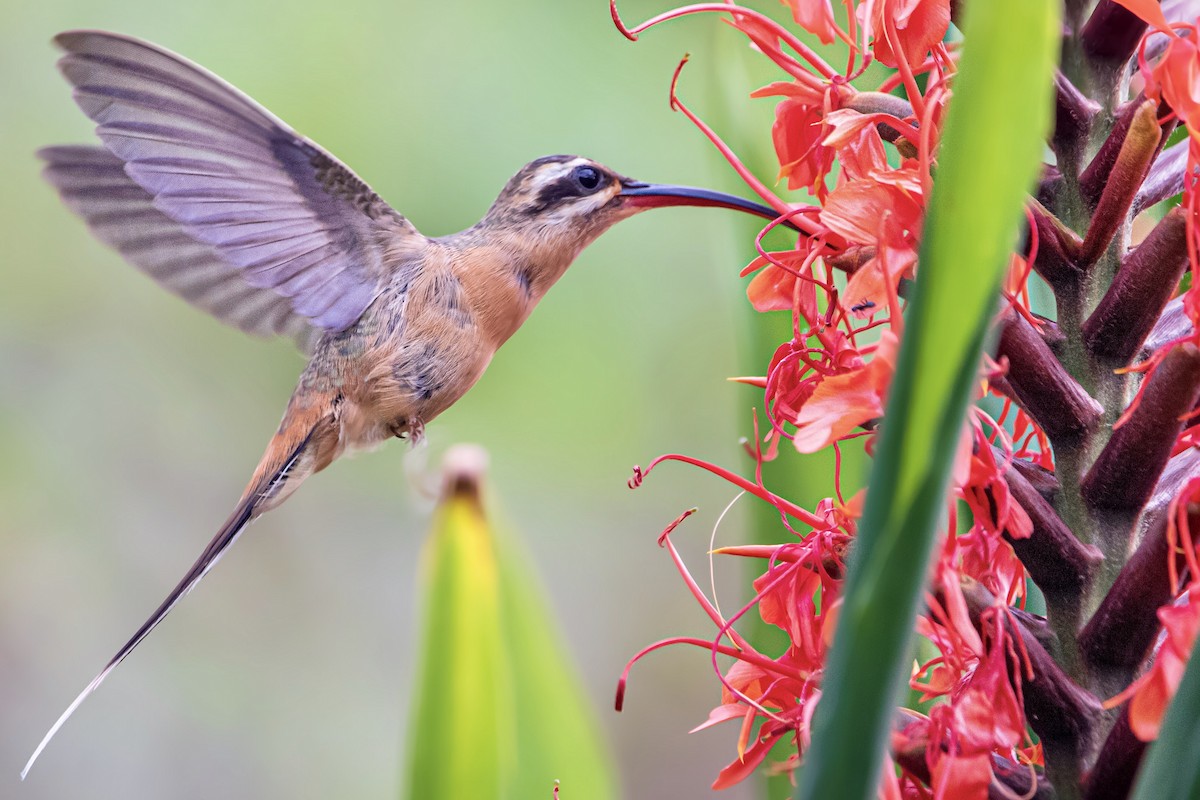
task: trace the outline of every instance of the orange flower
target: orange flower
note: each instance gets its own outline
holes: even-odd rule
[[[931,50],[945,37],[950,21],[950,9],[949,0],[877,0],[872,7],[872,28],[875,34],[874,53],[877,60],[890,67],[899,67],[901,57],[908,65],[920,65]],[[869,8],[864,3],[859,10]]]
[[[761,312],[791,309],[801,302],[810,303],[815,309],[815,286],[811,281],[801,279],[801,271],[807,258],[806,254],[800,251],[772,254],[771,258],[759,256],[742,273],[746,274],[761,269],[747,288],[747,296],[755,310]],[[797,296],[801,293],[811,296],[811,300]]]
[[[836,23],[831,5],[829,0],[783,0],[791,9],[795,22],[807,31],[815,35],[824,44],[831,44],[841,33]]]
[[[1133,13],[1163,32],[1169,32],[1170,28],[1165,18],[1158,0],[1114,0],[1118,4],[1123,6]]]
[[[988,788],[992,779],[992,768],[990,754],[983,753],[968,756],[948,755],[939,758],[933,768],[933,779],[934,797],[940,800],[983,800],[988,797]]]
[[[780,179],[786,178],[788,190],[806,188],[813,196],[824,198],[828,192],[825,179],[834,161],[834,149],[822,144],[826,134],[824,116],[828,109],[813,103],[807,98],[791,97],[780,102],[776,109],[776,118],[772,130],[772,139],[781,166],[779,174]]]
[[[1200,582],[1194,582],[1179,604],[1159,608],[1158,616],[1166,635],[1160,646],[1152,667],[1138,682],[1129,706],[1130,727],[1135,735],[1143,741],[1152,741],[1157,738],[1167,708],[1181,681],[1200,628]]]
[[[795,420],[796,432],[793,441],[797,450],[803,453],[812,453],[855,432],[863,424],[882,416],[884,402],[895,366],[895,357],[898,344],[896,336],[889,331],[883,334],[878,349],[870,363],[820,380],[812,394],[802,406]]]
[[[903,327],[903,283],[916,277],[919,245],[952,66],[941,43],[950,23],[949,0],[862,0],[841,30],[835,20],[832,0],[784,0],[797,24],[822,41],[853,43],[841,76],[790,31],[760,13],[736,4],[697,3],[666,12],[637,27],[620,29],[632,36],[653,24],[695,13],[720,13],[785,74],[751,95],[777,98],[771,135],[787,190],[806,190],[818,200],[813,206],[791,203],[768,189],[715,133],[671,94],[673,107],[685,112],[760,197],[801,225],[803,232],[793,249],[759,253],[741,274],[751,275],[746,296],[757,311],[791,311],[791,338],[778,346],[759,385],[773,429],[748,447],[758,466],[775,455],[781,437],[806,454],[870,432],[883,415]],[[1026,575],[1005,537],[1028,537],[1033,525],[1027,513],[1008,493],[1009,456],[1051,468],[1050,443],[1027,416],[1006,406],[997,423],[979,412],[964,433],[953,479],[958,498],[947,503],[950,530],[935,568],[935,594],[915,627],[939,652],[913,675],[911,683],[933,707],[916,725],[925,739],[924,764],[898,753],[879,790],[886,798],[984,798],[995,783],[994,758],[1020,764],[1027,725],[1022,704],[1022,643],[1014,640],[1009,605],[1023,601]],[[721,685],[720,703],[696,730],[736,721],[740,726],[736,757],[719,773],[713,788],[729,787],[750,775],[782,743],[788,752],[773,771],[796,769],[809,743],[811,718],[820,699],[822,672],[842,603],[841,584],[862,495],[843,501],[837,449],[833,494],[809,512],[770,492],[757,469],[753,481],[695,459],[671,454],[656,460],[691,462],[772,505],[792,538],[779,546],[749,545],[717,548],[719,554],[766,559],[751,602],[727,617],[703,594],[665,538],[688,587],[717,629],[711,639],[676,638],[650,646],[635,658],[669,643],[704,647]],[[901,85],[912,112],[902,117],[858,108],[906,111],[904,102],[879,104],[858,85],[872,48],[876,59],[900,71],[875,90],[886,93]],[[788,645],[777,658],[758,653],[734,628],[754,608],[763,621],[787,633]],[[978,582],[996,599],[994,608],[970,608],[962,586]],[[1007,288],[1020,301],[1027,269]],[[968,524],[958,525],[961,500],[971,512]],[[718,656],[733,658],[733,666],[721,667]],[[635,486],[648,471],[635,471]]]
[[[1171,31],[1166,50],[1160,60],[1152,67],[1148,68],[1144,65],[1142,74],[1145,81],[1145,92],[1148,97],[1167,103],[1194,137],[1200,136],[1200,52],[1193,38],[1184,38]],[[1195,26],[1188,26],[1195,36]]]

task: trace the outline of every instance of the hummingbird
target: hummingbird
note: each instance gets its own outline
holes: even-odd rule
[[[373,447],[391,438],[420,440],[424,426],[455,403],[479,380],[498,348],[513,335],[582,250],[615,223],[649,208],[681,205],[726,207],[775,220],[781,211],[717,191],[634,181],[589,158],[563,154],[538,158],[518,170],[477,225],[440,238],[423,235],[343,163],[217,75],[168,50],[136,38],[103,31],[81,30],[62,33],[53,40],[65,53],[57,63],[83,113],[95,122],[100,145],[54,146],[39,150],[47,179],[96,236],[169,291],[218,318],[252,334],[289,336],[310,356],[277,429],[232,513],[177,585],[55,722],[26,764],[22,778],[71,714],[202,579],[254,519],[283,502],[302,482],[346,452]]]

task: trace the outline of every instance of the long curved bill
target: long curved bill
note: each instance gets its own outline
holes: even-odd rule
[[[649,184],[637,181],[627,180],[618,196],[624,198],[627,205],[642,208],[677,206],[697,206],[718,207],[737,210],[774,220],[781,216],[778,211],[768,206],[753,202],[740,197],[712,190],[685,186],[658,184]],[[782,226],[801,232],[797,224],[790,219],[779,222]]]

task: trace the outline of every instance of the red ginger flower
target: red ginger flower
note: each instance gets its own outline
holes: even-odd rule
[[[928,53],[944,39],[950,23],[950,5],[943,0],[877,0],[859,6],[859,19],[865,19],[870,14],[871,26],[875,33],[873,48],[876,59],[889,67],[898,68],[901,64],[914,65],[920,64]]]
[[[917,632],[937,651],[911,677],[929,714],[909,713],[894,732],[890,765],[879,790],[882,797],[965,798],[1032,796],[1048,787],[1041,743],[1060,776],[1104,780],[1103,767],[1067,745],[1105,736],[1087,667],[1110,669],[1123,636],[1104,630],[1105,621],[1145,612],[1132,591],[1082,628],[1084,612],[1103,599],[1095,569],[1101,553],[1085,537],[1125,513],[1129,535],[1154,524],[1148,496],[1184,496],[1163,468],[1172,455],[1186,466],[1200,426],[1184,427],[1200,397],[1200,289],[1194,282],[1173,319],[1144,290],[1144,265],[1188,257],[1200,269],[1200,57],[1195,26],[1168,23],[1155,0],[1117,0],[1149,21],[1165,39],[1138,52],[1146,96],[1116,110],[1117,123],[1098,154],[1089,150],[1112,123],[1065,74],[1058,77],[1058,125],[1051,143],[1058,157],[1027,209],[1028,232],[1003,288],[1001,352],[980,371],[980,390],[1003,404],[995,419],[976,409],[956,462],[946,535]],[[920,279],[919,245],[955,63],[948,0],[848,0],[844,28],[827,0],[785,0],[796,23],[825,43],[849,43],[841,74],[802,41],[761,13],[729,3],[702,3],[668,12],[626,34],[687,13],[720,13],[784,73],[752,96],[778,98],[772,134],[784,189],[809,191],[814,206],[789,201],[758,180],[725,143],[672,93],[672,104],[697,124],[759,196],[803,230],[793,248],[760,252],[742,274],[754,274],[746,293],[756,310],[790,312],[792,337],[777,347],[763,376],[742,380],[762,387],[771,430],[753,445],[760,466],[753,480],[692,460],[773,506],[793,539],[782,545],[718,548],[717,553],[766,559],[752,602],[727,619],[698,589],[672,548],[680,572],[718,630],[712,640],[674,640],[709,648],[722,685],[721,702],[702,727],[738,720],[737,757],[720,773],[716,785],[726,787],[750,774],[782,739],[794,747],[779,769],[793,769],[808,746],[813,711],[820,700],[825,652],[837,619],[845,552],[854,539],[857,498],[841,504],[840,472],[834,476],[835,496],[808,513],[767,489],[760,465],[786,437],[803,453],[833,445],[839,466],[843,441],[864,436],[866,452],[885,405],[909,282]],[[1149,608],[1166,631],[1149,668],[1139,652],[1126,667],[1146,676],[1130,688],[1130,723],[1141,736],[1153,736],[1200,627],[1200,590],[1193,586],[1172,606],[1180,587],[1173,540],[1147,569],[1164,599]],[[1082,59],[1113,60],[1088,75],[1117,74],[1138,46],[1122,10],[1101,2],[1087,24],[1065,34],[1081,39]],[[1051,322],[1033,314],[1028,280],[1033,269],[1044,277],[1064,309],[1117,273],[1114,288],[1098,307],[1094,298]],[[1129,253],[1128,226],[1136,210],[1169,196],[1182,187],[1185,213],[1173,212],[1147,240],[1155,245]],[[790,643],[781,654],[758,653],[733,627],[755,605],[762,619],[786,632]],[[1048,623],[1023,612],[1030,562],[1053,614]],[[1186,170],[1177,156],[1156,158],[1177,117],[1188,129]],[[896,69],[874,92],[861,90],[873,59]],[[1052,628],[1078,664],[1058,664],[1043,645]],[[1110,564],[1121,565],[1130,542],[1103,543]],[[1155,274],[1155,286],[1173,288],[1184,267]],[[1156,319],[1149,360],[1133,364]],[[1120,574],[1139,588],[1133,559]],[[1123,303],[1138,313],[1104,315]],[[718,668],[718,653],[734,659],[731,667]],[[1188,575],[1200,574],[1191,555]]]
[[[1200,478],[1192,478],[1173,501],[1169,513],[1167,539],[1171,553],[1168,571],[1173,583],[1177,582],[1175,552],[1179,552],[1192,578],[1188,587],[1174,604],[1162,607],[1156,612],[1165,633],[1157,645],[1154,660],[1148,671],[1119,696],[1109,703],[1115,704],[1129,695],[1129,723],[1134,735],[1143,741],[1152,741],[1157,738],[1167,707],[1178,689],[1200,630],[1200,562],[1193,544],[1196,532],[1191,531],[1192,517],[1188,512],[1190,505],[1200,498]]]
[[[837,25],[831,4],[829,0],[783,0],[791,8],[795,22],[809,32],[817,36],[824,45],[832,44],[839,35],[844,35]]]
[[[795,338],[779,347],[762,381],[773,433],[791,438],[798,451],[809,452],[867,433],[882,415],[902,325],[901,282],[913,278],[939,119],[948,94],[940,77],[931,78],[929,96],[920,98],[928,134],[921,136],[909,116],[846,107],[858,94],[819,61],[807,59],[824,82],[796,72],[797,62],[777,45],[788,36],[748,10],[728,6],[732,24],[793,78],[759,89],[754,96],[781,96],[772,134],[788,189],[806,188],[821,204],[819,208],[792,207],[807,231],[794,250],[761,254],[744,272],[757,272],[747,291],[756,309],[791,311]],[[741,642],[736,653],[719,644],[750,605],[726,621],[698,590],[672,548],[672,554],[687,583],[720,630],[711,647],[736,659],[722,675],[722,701],[700,728],[734,720],[741,723],[737,758],[720,773],[714,787],[730,786],[750,773],[782,737],[794,743],[797,753],[782,766],[793,769],[808,743],[809,725],[820,695],[821,670],[837,616],[845,553],[853,535],[858,497],[847,506],[827,499],[805,523],[814,529],[797,541],[769,549],[725,548],[722,553],[769,557],[768,569],[753,583],[760,618],[786,632],[792,644],[773,660]],[[1001,636],[989,651],[979,635],[945,653],[940,673],[948,682],[932,696],[946,701],[930,720],[939,741],[953,741],[953,747],[931,766],[938,792],[988,783],[991,751],[1016,746],[1016,739],[978,728],[978,701],[993,695],[997,681],[1009,686],[1007,653]],[[1028,520],[1009,506],[991,444],[979,428],[976,437],[984,449],[960,471],[980,483],[962,494],[979,507],[988,488],[1002,508],[991,529],[980,524],[955,547],[952,570],[977,574],[1002,598],[1019,597],[1020,563],[993,557],[1009,546],[999,538],[1006,529],[1022,530]],[[875,52],[927,71],[926,60],[949,24],[947,3],[882,3],[861,5],[862,54],[870,51],[870,32],[890,36],[895,48],[874,39]],[[791,5],[799,23],[825,40],[855,41],[859,29],[840,30],[823,3]],[[912,795],[920,780],[886,781],[882,790],[891,796]],[[904,136],[903,147],[889,155],[880,124]],[[948,648],[944,621],[928,626]],[[757,483],[755,494],[778,507],[777,499]],[[835,186],[827,185],[835,159],[840,166]],[[852,275],[839,289],[838,269],[847,269]],[[714,466],[692,461],[732,480],[734,476]],[[672,92],[672,103],[700,124]],[[971,628],[965,613],[957,616],[959,629]],[[701,126],[726,154],[731,153],[708,128]],[[779,209],[790,208],[781,199],[767,198]]]
[[[824,144],[826,129],[825,117],[836,97],[833,93],[821,97],[801,96],[789,97],[780,102],[776,109],[776,119],[772,129],[772,139],[780,164],[779,179],[787,179],[788,190],[805,188],[820,199],[827,194],[826,179],[834,160],[834,149]]]
[[[1168,25],[1159,3],[1148,0],[1116,0],[1139,16],[1168,38],[1164,53],[1152,64],[1146,60],[1144,49],[1139,54],[1140,73],[1146,96],[1169,108],[1172,115],[1186,127],[1189,136],[1187,165],[1183,187],[1183,206],[1187,209],[1189,218],[1188,247],[1189,259],[1194,270],[1200,266],[1200,196],[1197,192],[1197,171],[1200,167],[1200,50],[1195,43],[1200,31],[1196,24]],[[1200,288],[1194,283],[1186,293],[1184,306],[1194,326],[1200,325]],[[1200,342],[1200,337],[1193,332],[1189,339]],[[1169,342],[1166,347],[1173,346],[1177,342]]]
[[[885,396],[895,367],[897,343],[894,335],[885,331],[870,363],[864,364],[855,352],[855,366],[834,374],[823,376],[818,380],[812,392],[795,414],[793,442],[798,451],[808,453],[815,452],[851,435],[859,428],[882,416]]]
[[[1200,583],[1193,582],[1180,604],[1159,609],[1158,616],[1166,633],[1150,671],[1135,686],[1129,709],[1130,726],[1135,735],[1144,742],[1157,739],[1163,717],[1181,682],[1200,628]]]

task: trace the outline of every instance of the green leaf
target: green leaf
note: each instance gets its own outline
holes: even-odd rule
[[[515,724],[506,650],[501,634],[500,581],[493,538],[476,492],[454,491],[444,498],[422,557],[422,605],[425,612],[410,738],[409,797],[415,800],[437,797],[477,797],[500,798],[511,777]]]
[[[516,738],[519,769],[513,781],[510,797],[549,799],[553,782],[560,781],[563,800],[601,800],[618,797],[616,773],[593,708],[588,702],[539,580],[525,551],[516,538],[500,534],[497,538],[501,576],[501,609],[513,680],[513,692],[518,704]]]
[[[1190,800],[1200,796],[1200,636],[1194,644],[1187,668],[1175,696],[1168,709],[1157,740],[1149,748],[1134,788],[1133,800]]]
[[[935,185],[924,227],[919,270],[855,548],[851,561],[836,636],[828,661],[810,749],[800,775],[796,798],[870,798],[877,789],[890,719],[907,674],[914,621],[937,529],[943,518],[948,480],[1002,276],[1017,235],[1023,202],[1038,173],[1050,119],[1052,78],[1060,36],[1059,4],[1036,0],[966,4],[965,43],[943,136]]]
[[[448,453],[444,494],[422,561],[421,602],[426,611],[411,726],[407,796],[413,800],[429,798],[550,798],[556,780],[561,780],[563,800],[605,800],[616,796],[614,771],[593,712],[581,688],[530,561],[512,539],[495,530],[485,512],[479,484],[484,457],[476,448],[457,448]]]

